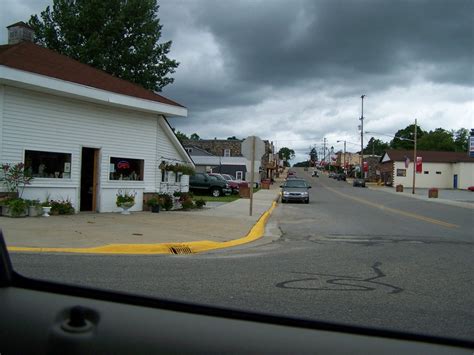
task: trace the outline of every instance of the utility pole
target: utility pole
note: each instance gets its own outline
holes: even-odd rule
[[[344,155],[343,170],[345,174],[347,174],[346,165],[346,142],[344,139]]]
[[[361,179],[363,176],[363,135],[364,131],[363,122],[364,118],[363,113],[364,101],[364,97],[367,95],[361,95],[361,100],[362,104],[361,109],[361,119],[360,117],[361,123],[361,144],[360,167]]]
[[[325,163],[326,159],[326,153],[325,155],[326,149],[326,138],[324,138],[323,145],[323,160]]]
[[[415,194],[415,180],[416,174],[417,156],[417,119],[415,119],[414,134],[414,146],[413,165],[413,181],[412,194]]]

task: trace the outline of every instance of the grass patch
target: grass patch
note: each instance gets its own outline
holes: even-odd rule
[[[236,194],[225,196],[216,197],[205,195],[196,195],[195,193],[195,197],[198,197],[203,199],[204,201],[209,202],[231,202],[236,200],[240,198],[238,194]]]
[[[239,194],[223,195],[225,196],[216,197],[194,193],[194,196],[197,197],[201,198],[205,201],[210,202],[232,202],[240,198]],[[254,187],[253,192],[254,193],[258,192],[261,188],[255,188]]]

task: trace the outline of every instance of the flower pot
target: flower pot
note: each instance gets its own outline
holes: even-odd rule
[[[42,212],[40,207],[38,206],[29,206],[28,209],[28,215],[31,217],[36,217],[40,215],[41,213]]]
[[[122,210],[121,214],[126,215],[130,215],[129,209],[134,206],[134,203],[124,203],[119,206],[123,209]]]
[[[20,217],[26,217],[28,214],[28,210],[26,207],[20,214],[16,214],[16,215],[12,213],[12,208],[11,210],[10,206],[2,206],[2,215],[7,217],[11,217],[15,218]]]
[[[43,206],[42,209],[43,213],[42,215],[43,217],[47,217],[51,216],[49,214],[51,210],[51,207],[49,207]]]
[[[153,205],[155,206],[151,206],[151,212],[154,213],[159,213],[160,211],[160,205]]]

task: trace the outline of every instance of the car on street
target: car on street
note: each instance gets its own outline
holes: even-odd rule
[[[366,187],[366,184],[365,179],[361,178],[357,178],[353,180],[353,187]]]
[[[314,170],[312,173],[312,177],[319,177],[319,174],[317,170]]]
[[[341,181],[346,181],[346,175],[343,173],[338,173],[340,174],[336,174],[336,180]]]
[[[309,203],[309,192],[308,190],[312,187],[303,179],[288,179],[284,184],[279,186],[282,188],[281,195],[281,202],[284,203],[292,201],[299,201],[303,202],[307,204]]]

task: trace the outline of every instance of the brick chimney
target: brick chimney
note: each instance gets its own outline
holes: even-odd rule
[[[34,36],[34,32],[32,28],[23,22],[18,22],[7,27],[8,31],[8,44],[15,44],[26,41],[33,42]]]

